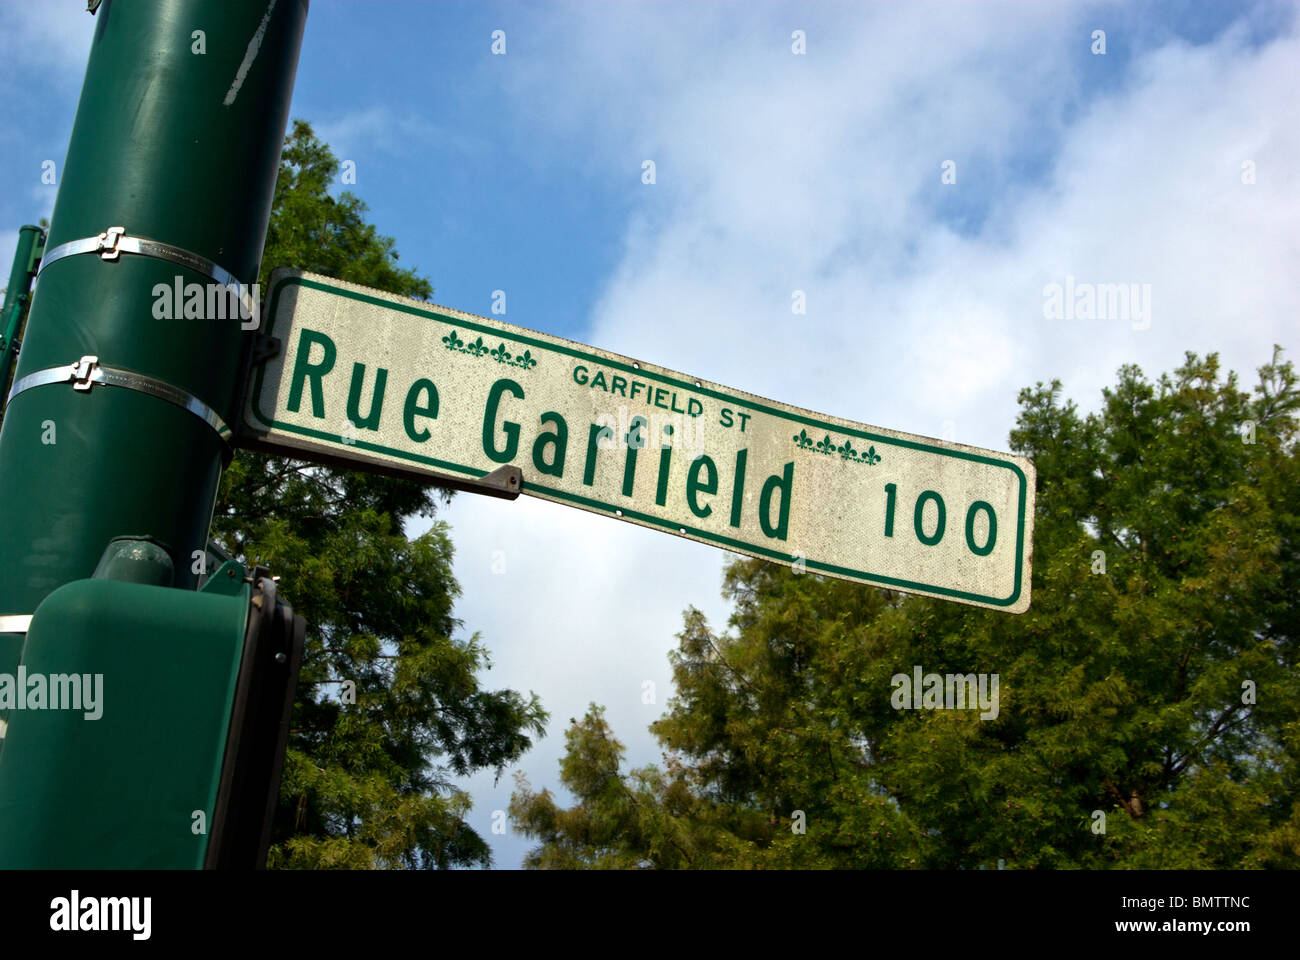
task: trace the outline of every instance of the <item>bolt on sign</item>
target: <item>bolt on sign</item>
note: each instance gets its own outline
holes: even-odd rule
[[[299,271],[279,269],[271,276],[263,333],[279,340],[279,352],[253,369],[240,444],[296,457],[409,476],[512,498],[520,492],[823,575],[1016,613],[1029,607],[1035,474],[1032,462],[1022,457],[921,437],[791,407],[712,382],[514,325]]]

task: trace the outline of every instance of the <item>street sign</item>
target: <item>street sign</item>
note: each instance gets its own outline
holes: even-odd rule
[[[242,444],[293,456],[424,478],[513,497],[518,491],[748,555],[792,564],[799,570],[1016,613],[1029,607],[1035,473],[1027,458],[886,430],[793,407],[650,364],[502,322],[299,271],[279,269],[270,278],[263,332],[280,340],[279,352],[254,370],[247,396]]]

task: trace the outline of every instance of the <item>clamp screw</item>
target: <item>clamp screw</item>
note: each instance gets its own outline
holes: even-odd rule
[[[116,260],[120,256],[117,248],[118,242],[125,233],[124,227],[116,226],[108,228],[106,232],[99,235],[99,250],[103,251],[100,256],[104,260]]]
[[[82,357],[77,364],[72,365],[72,370],[74,382],[74,390],[85,392],[91,390],[93,383],[92,377],[98,362],[98,356],[87,355]]]

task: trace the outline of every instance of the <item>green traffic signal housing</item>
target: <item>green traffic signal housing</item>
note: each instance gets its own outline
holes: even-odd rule
[[[171,578],[166,550],[144,538],[118,538],[111,543],[93,578],[75,581],[52,591],[33,615],[7,701],[0,685],[0,705],[8,707],[0,763],[0,868],[256,868],[264,864],[305,626],[277,596],[274,580],[233,561],[223,563],[196,592],[159,584]]]

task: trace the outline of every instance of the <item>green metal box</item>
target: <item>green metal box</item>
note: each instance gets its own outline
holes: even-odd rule
[[[103,579],[76,580],[55,590],[36,608],[25,640],[19,673],[11,676],[4,746],[0,754],[0,868],[203,868],[211,833],[244,645],[250,589],[231,564],[201,592]],[[72,675],[80,677],[80,703],[76,699]]]

